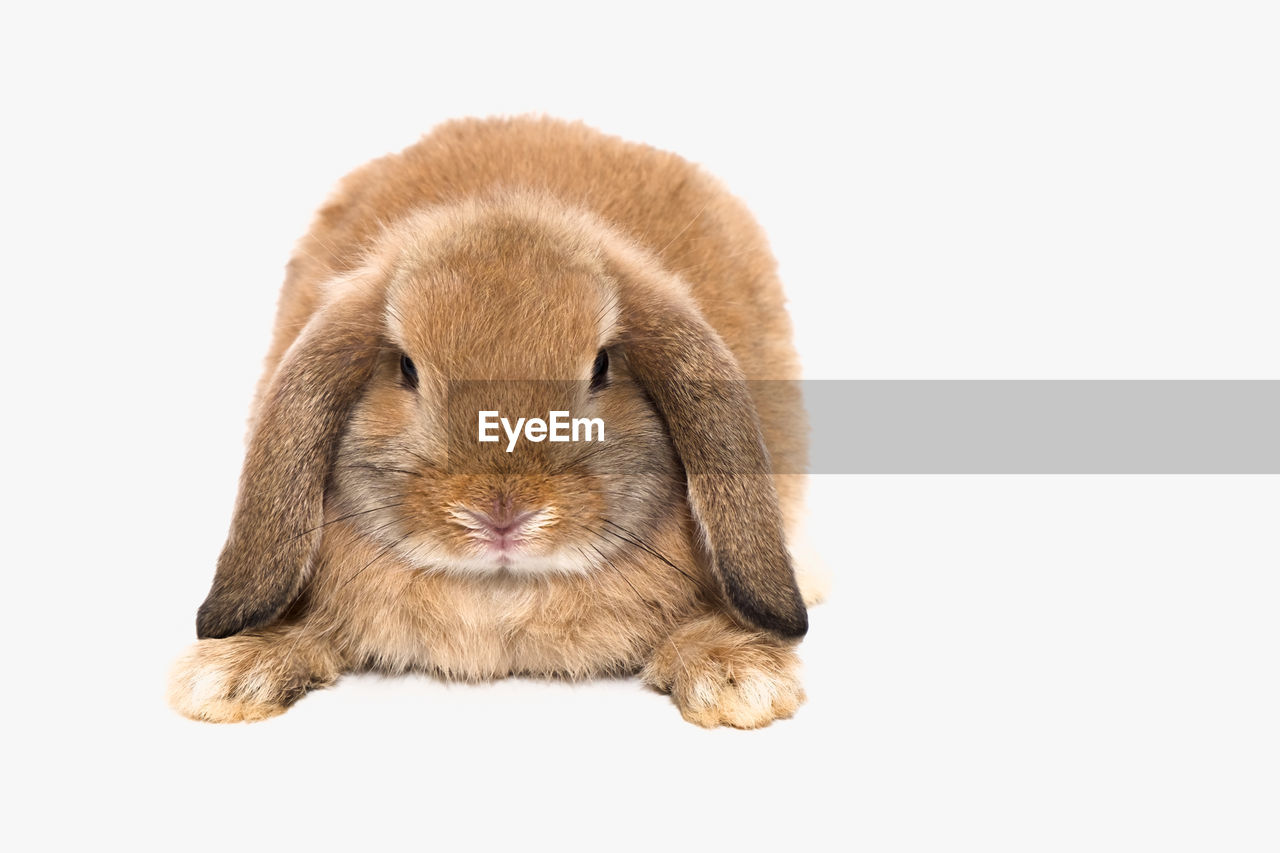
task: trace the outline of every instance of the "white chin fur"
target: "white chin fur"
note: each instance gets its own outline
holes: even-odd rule
[[[594,567],[581,555],[570,551],[545,555],[511,554],[501,558],[491,555],[463,555],[438,558],[414,563],[416,569],[485,575],[507,572],[518,575],[557,574],[586,574]]]

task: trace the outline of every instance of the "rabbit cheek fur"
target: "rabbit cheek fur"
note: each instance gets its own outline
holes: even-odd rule
[[[752,400],[742,378],[795,379],[795,362],[772,262],[750,217],[717,184],[679,158],[557,121],[527,119],[449,124],[401,155],[373,163],[348,178],[291,263],[266,376],[258,394],[235,520],[197,626],[202,639],[177,662],[170,679],[169,703],[191,718],[220,722],[261,719],[281,712],[307,692],[353,670],[428,671],[467,681],[523,674],[581,677],[632,672],[671,696],[687,720],[706,726],[757,727],[792,714],[803,700],[794,645],[808,623],[783,536],[801,510],[796,475],[724,474],[741,464],[795,471],[803,464],[804,418],[787,382]],[[503,408],[523,414],[563,410],[604,420],[607,438],[600,444],[524,444],[509,456],[502,445],[475,442],[476,411]],[[509,550],[493,546],[495,517],[520,520],[521,541]],[[553,164],[578,150],[600,180],[566,178]],[[588,386],[600,350],[609,352],[608,383]],[[436,196],[437,170],[447,174],[451,196]],[[705,391],[691,403],[680,390],[696,383]],[[457,413],[467,418],[468,431],[449,425]],[[411,382],[401,357],[416,367]]]

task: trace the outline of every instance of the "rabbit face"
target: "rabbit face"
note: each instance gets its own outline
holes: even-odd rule
[[[658,413],[629,373],[620,335],[617,286],[598,259],[602,250],[583,235],[534,213],[523,219],[507,210],[471,211],[443,224],[431,216],[398,231],[377,275],[386,279],[385,348],[343,436],[331,480],[333,515],[353,517],[365,532],[413,568],[468,572],[586,572],[606,561],[679,505],[680,469]],[[592,441],[555,440],[481,441],[477,423],[482,412],[500,412],[512,421],[562,412],[598,421],[604,427]]]

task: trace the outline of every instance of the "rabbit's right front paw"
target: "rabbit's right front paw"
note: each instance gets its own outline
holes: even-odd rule
[[[332,682],[333,678],[313,675],[290,664],[289,655],[282,656],[278,643],[261,636],[248,634],[221,639],[202,640],[190,648],[175,664],[169,676],[168,701],[172,708],[190,719],[220,723],[257,721],[282,713],[309,690]]]

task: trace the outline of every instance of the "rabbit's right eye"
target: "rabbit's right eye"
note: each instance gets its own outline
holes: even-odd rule
[[[609,359],[607,349],[600,349],[593,364],[593,368],[592,377],[590,381],[590,389],[593,393],[598,391],[607,385],[608,377]]]
[[[416,367],[411,359],[406,355],[402,354],[400,360],[400,367],[405,384],[411,388],[417,388],[418,384],[418,375]]]

